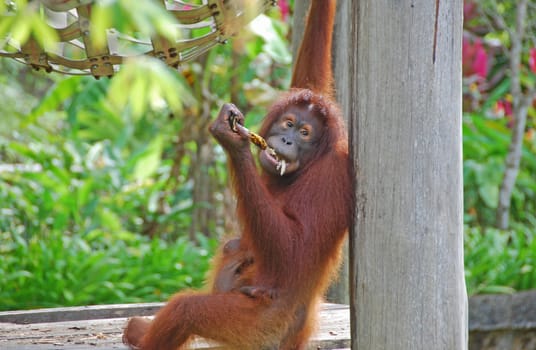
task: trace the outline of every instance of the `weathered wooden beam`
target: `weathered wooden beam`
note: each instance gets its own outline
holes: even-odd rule
[[[343,91],[351,101],[349,116],[350,151],[355,165],[356,203],[355,222],[350,233],[350,272],[352,344],[353,349],[420,350],[467,350],[467,299],[464,277],[463,253],[462,112],[462,87],[461,74],[463,1],[361,0],[348,2],[349,43],[346,48],[349,83]]]
[[[49,350],[54,349],[77,350],[102,349],[127,349],[121,342],[122,331],[128,317],[136,315],[152,315],[163,305],[159,303],[153,304],[139,304],[107,305],[22,311],[0,312],[0,350]],[[349,348],[350,341],[349,316],[349,309],[347,305],[325,304],[319,314],[319,323],[317,331],[310,342],[309,349],[338,349]],[[226,349],[219,344],[200,338],[196,338],[189,348],[199,350],[221,350]]]
[[[152,315],[163,303],[108,305],[23,311],[0,312],[0,350],[52,350],[57,349],[74,350],[105,349],[127,349],[121,343],[121,333],[128,317],[135,315]],[[472,296],[469,301],[469,327],[470,333],[469,350],[489,349],[488,344],[499,344],[494,350],[536,349],[536,290],[509,295],[492,295]],[[309,349],[349,350],[349,311],[346,305],[325,304],[320,314],[319,328],[309,345]],[[197,338],[191,348],[198,350],[211,350],[224,349],[216,344]]]
[[[142,303],[140,304],[124,304],[102,305],[74,307],[49,308],[45,309],[13,311],[0,312],[0,323],[30,324],[89,320],[117,318],[126,318],[136,316],[150,316],[155,314],[158,309],[162,307],[165,303]]]

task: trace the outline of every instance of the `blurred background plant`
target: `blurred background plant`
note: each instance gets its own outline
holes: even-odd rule
[[[536,288],[536,247],[534,241],[536,233],[536,87],[536,5],[529,0],[513,1],[466,0],[464,6],[463,70],[464,76],[464,114],[463,129],[464,151],[464,180],[466,239],[466,273],[469,292],[508,292],[525,289]]]
[[[293,1],[278,0],[278,6],[249,25],[240,36],[176,70],[150,58],[133,59],[112,79],[46,74],[7,59],[0,59],[0,186],[0,310],[75,305],[165,300],[180,288],[200,287],[220,237],[237,232],[224,152],[210,138],[206,128],[224,102],[231,101],[247,114],[246,124],[254,130],[278,90],[289,86],[291,57],[289,47]],[[536,112],[533,93],[536,79],[536,6],[526,1],[523,36],[518,33],[519,7],[524,1],[465,1],[463,66],[464,78],[464,118],[463,123],[467,285],[470,293],[505,292],[536,288],[536,175]],[[124,30],[160,30],[153,11],[137,11],[142,18],[133,18],[120,7],[123,2],[114,2],[114,24]],[[515,184],[511,189],[506,227],[498,216],[506,169],[518,169]],[[3,21],[0,34],[17,27],[23,34],[33,30],[25,16]],[[520,146],[519,163],[506,160],[515,144]],[[9,16],[9,8],[2,3],[0,12]],[[526,110],[524,125],[519,126],[519,116]],[[511,137],[520,129],[522,137]],[[12,3],[23,7],[25,0]],[[519,61],[513,68],[514,55]]]
[[[255,127],[263,115],[264,108],[275,95],[275,91],[289,85],[291,57],[288,47],[289,23],[288,12],[274,8],[270,13],[260,16],[229,44],[216,47],[196,61],[182,65],[178,70],[167,67],[157,59],[144,57],[130,60],[113,79],[46,74],[7,59],[0,60],[0,140],[0,310],[70,305],[164,300],[181,288],[201,286],[211,257],[221,236],[236,232],[233,201],[228,188],[226,160],[223,151],[209,136],[207,126],[224,102],[233,101],[247,116],[247,126]],[[114,22],[124,30],[151,31],[159,18],[153,11],[137,9],[138,17],[133,18],[116,2]],[[36,26],[21,16],[12,16],[8,8],[0,7],[11,23],[3,22],[0,31],[10,27],[26,33]],[[29,11],[24,0],[16,3],[20,12]],[[152,1],[143,1],[136,6],[151,6]]]

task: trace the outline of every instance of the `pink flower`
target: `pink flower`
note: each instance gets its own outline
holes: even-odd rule
[[[464,13],[464,21],[466,22],[478,16],[477,9],[477,4],[473,1],[464,1],[463,11]]]
[[[466,73],[466,68],[469,64],[470,62],[470,58],[472,55],[472,49],[471,45],[469,41],[469,38],[464,35],[463,39],[462,54],[462,62],[464,70],[464,76]]]
[[[281,17],[283,21],[286,21],[289,15],[290,11],[288,0],[279,0],[278,2],[278,6],[280,10],[281,14]]]
[[[482,43],[481,39],[477,38],[472,43],[469,38],[465,37],[463,39],[463,55],[462,59],[463,69],[464,75],[468,76],[475,75],[483,79],[487,78],[488,68],[488,55]]]
[[[529,49],[529,66],[530,70],[534,73],[536,73],[536,47]]]
[[[472,67],[475,74],[482,78],[486,78],[488,71],[488,58],[487,53],[482,44],[480,39],[475,40],[474,48],[475,52],[474,55]]]
[[[510,101],[506,100],[502,99],[504,100],[499,100],[495,103],[494,110],[494,111],[496,115],[502,117],[507,116],[512,116],[512,104]]]

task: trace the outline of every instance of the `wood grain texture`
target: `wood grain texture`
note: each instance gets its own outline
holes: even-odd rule
[[[162,304],[153,304],[108,305],[52,309],[17,312],[0,312],[0,350],[51,350],[55,349],[78,350],[101,349],[128,349],[121,343],[122,331],[126,323],[126,317],[142,313],[146,315],[153,314]],[[319,323],[317,331],[311,339],[308,349],[335,349],[348,348],[350,344],[349,309],[347,305],[325,304],[320,312]],[[189,348],[194,349],[213,350],[226,349],[218,344],[201,338],[196,338]],[[19,322],[22,318],[25,324],[16,324],[12,322]],[[117,317],[118,313],[122,314],[122,318],[111,318]]]
[[[353,349],[364,350],[382,349],[387,350],[463,350],[467,348],[467,299],[464,280],[463,259],[461,101],[461,69],[462,1],[414,1],[364,0],[350,2],[349,21],[350,42],[347,59],[350,82],[347,89],[350,103],[350,136],[356,168],[357,199],[356,224],[351,236],[351,289],[353,337]]]

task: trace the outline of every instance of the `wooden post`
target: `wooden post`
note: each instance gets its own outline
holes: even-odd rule
[[[350,44],[347,58],[350,81],[347,91],[350,96],[350,136],[356,168],[356,222],[350,241],[352,350],[467,350],[467,302],[463,264],[461,96],[462,1],[361,0],[349,2]]]
[[[350,32],[348,30],[351,17],[349,14],[351,1],[339,0],[337,3],[337,16],[335,21],[332,54],[334,77],[334,82],[337,101],[341,106],[346,126],[349,126],[350,110],[350,105],[351,97],[348,88],[351,80],[348,74],[348,56],[350,45],[349,36]],[[349,291],[349,246],[347,241],[344,246],[344,254],[338,277],[330,287],[327,294],[327,301],[336,303],[349,304],[350,300]]]
[[[307,13],[310,6],[310,0],[303,0],[301,1],[296,1],[294,5],[294,9],[292,27],[292,36],[291,41],[293,58],[296,58],[302,39],[305,28],[306,18]],[[295,60],[292,61],[295,62]]]

